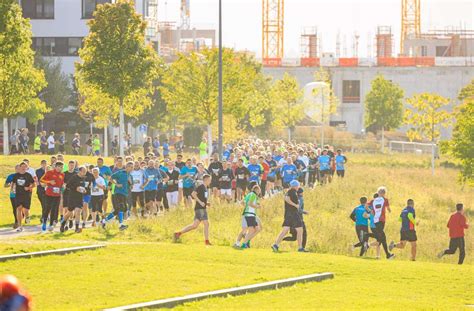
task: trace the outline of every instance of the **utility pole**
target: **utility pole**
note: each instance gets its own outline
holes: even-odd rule
[[[218,76],[219,74],[218,81],[218,148],[219,158],[222,159],[223,149],[223,88],[223,84],[222,80],[223,80],[222,48],[222,0],[219,0],[219,59]],[[207,142],[211,144],[213,142]]]

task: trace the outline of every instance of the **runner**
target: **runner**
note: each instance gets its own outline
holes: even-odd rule
[[[59,153],[64,154],[65,152],[65,145],[67,141],[66,140],[65,132],[63,131],[61,131],[58,140],[58,149]]]
[[[414,202],[411,198],[407,202],[407,206],[402,211],[400,215],[401,227],[400,233],[401,235],[400,242],[396,244],[393,240],[389,246],[389,251],[393,251],[393,248],[398,248],[402,249],[405,247],[407,240],[411,245],[411,260],[414,261],[416,260],[417,244],[417,237],[415,227],[418,223],[416,223],[415,218],[416,218],[414,206]]]
[[[161,182],[162,178],[160,171],[155,167],[155,163],[152,159],[148,163],[148,167],[144,171],[144,183],[142,187],[145,191],[145,213],[141,213],[146,217],[149,216],[153,216],[157,214],[157,203],[156,201],[158,189],[158,182]]]
[[[40,149],[42,154],[47,154],[48,148],[48,137],[46,135],[46,131],[42,131],[41,137],[40,141],[41,145]]]
[[[205,138],[203,138],[199,146],[199,148],[200,160],[205,163],[209,162],[208,161],[208,148],[207,139]]]
[[[42,132],[39,132],[36,136],[34,140],[33,150],[35,154],[40,154],[41,152],[41,142]]]
[[[296,229],[297,234],[298,248],[298,252],[307,252],[303,247],[302,243],[303,237],[303,222],[299,213],[298,214],[299,205],[299,201],[297,192],[301,184],[296,180],[292,180],[289,184],[290,188],[285,195],[285,210],[284,221],[282,226],[282,230],[277,238],[275,242],[272,246],[272,250],[275,252],[279,252],[279,245],[283,239],[285,237],[292,227]]]
[[[265,196],[267,193],[269,197],[273,196],[274,192],[275,183],[277,178],[277,163],[272,157],[272,155],[269,151],[266,155],[264,163],[265,162],[268,166],[268,172],[266,177],[265,190],[264,192],[263,185],[262,186],[262,196]],[[264,168],[264,172],[265,171],[265,167],[263,164]]]
[[[102,220],[102,226],[105,230],[107,222],[116,216],[118,216],[120,226],[118,229],[122,231],[129,227],[127,225],[123,224],[124,214],[127,210],[127,206],[126,202],[128,193],[130,186],[129,182],[130,173],[133,169],[134,165],[133,162],[127,162],[125,168],[117,171],[111,175],[111,181],[115,186],[115,191],[113,195],[115,203],[114,210],[113,212],[109,214],[106,218]]]
[[[145,176],[144,172],[140,166],[140,162],[136,161],[135,160],[133,169],[130,173],[131,178],[132,182],[131,192],[132,204],[132,214],[136,217],[138,217],[137,206],[137,200],[139,205],[141,214],[142,213],[145,205],[145,196],[144,192]]]
[[[371,232],[370,234],[368,228],[370,216],[370,210],[367,205],[367,201],[368,201],[367,197],[360,197],[360,205],[355,208],[354,209],[349,217],[355,222],[355,229],[357,237],[359,240],[359,242],[353,245],[350,245],[350,250],[351,254],[355,248],[359,247],[361,248],[359,256],[363,256],[367,251],[369,247],[368,241],[369,237],[375,237]]]
[[[83,200],[82,219],[83,219],[82,226],[83,230],[86,226],[86,221],[88,220],[89,212],[89,205],[91,198],[91,191],[93,184],[95,181],[95,179],[92,173],[93,165],[86,165],[87,170],[84,182],[84,187],[86,191],[83,196]]]
[[[316,184],[317,178],[317,173],[318,157],[317,157],[315,152],[312,150],[310,153],[308,161],[308,176],[309,174],[308,183],[309,187],[313,188]]]
[[[194,177],[197,173],[197,168],[192,165],[192,161],[191,159],[187,159],[186,161],[186,165],[181,169],[180,174],[180,179],[182,180],[183,186],[183,194],[185,206],[186,207],[192,206],[192,193],[194,189]]]
[[[178,183],[178,204],[182,204],[181,203],[183,200],[183,181],[180,179]],[[182,161],[183,157],[182,154],[178,154],[177,157],[177,159],[175,163],[175,167],[180,171],[185,166],[185,162]]]
[[[220,190],[219,179],[223,169],[223,165],[219,160],[219,155],[215,152],[212,156],[211,162],[208,168],[208,171],[211,175],[211,184],[210,186],[212,190],[213,196],[215,198],[219,198],[220,194],[219,192]]]
[[[331,159],[329,155],[328,154],[328,150],[324,149],[321,154],[318,158],[319,170],[321,177],[321,182],[320,180],[321,185],[328,183],[331,173]]]
[[[9,194],[10,202],[12,207],[14,218],[14,222],[13,229],[17,229],[18,225],[17,220],[17,216],[15,198],[16,195],[13,188],[12,189],[13,178],[15,174],[19,172],[19,165],[15,165],[15,173],[13,173],[7,176],[4,186],[5,188],[9,188],[10,189]]]
[[[385,234],[384,230],[385,224],[385,218],[386,210],[391,211],[389,204],[388,199],[385,198],[386,192],[386,187],[379,187],[377,191],[378,197],[373,200],[371,205],[374,211],[374,222],[375,226],[374,231],[375,236],[379,244],[383,246],[387,259],[392,259],[396,256],[389,252]],[[379,249],[377,252],[377,258],[380,258]]]
[[[209,225],[207,209],[210,205],[208,202],[208,188],[211,182],[211,176],[205,175],[203,178],[203,184],[197,187],[195,191],[192,192],[192,197],[196,200],[195,207],[195,214],[193,223],[185,227],[180,231],[174,233],[173,239],[175,242],[179,240],[182,235],[197,228],[201,222],[202,224],[203,222],[204,230],[205,245],[212,245],[209,240]]]
[[[257,156],[251,156],[249,166],[248,164],[247,169],[249,172],[250,176],[248,180],[249,180],[249,185],[253,183],[260,185],[261,177],[263,173],[263,169],[261,165],[257,163]]]
[[[231,162],[223,162],[223,168],[219,176],[219,183],[220,195],[221,201],[226,201],[229,203],[231,202],[233,197],[232,194],[232,182],[234,179],[234,175],[231,166]]]
[[[456,206],[456,212],[450,216],[447,226],[449,229],[449,233],[450,239],[449,248],[443,251],[438,254],[438,258],[441,258],[445,255],[450,255],[455,253],[459,247],[459,257],[458,264],[462,265],[465,257],[465,251],[464,230],[470,228],[466,218],[464,214],[464,207],[462,203],[458,203]]]
[[[169,140],[167,139],[165,139],[162,146],[163,150],[163,157],[165,158],[169,157],[170,149],[169,144]]]
[[[70,191],[68,187],[67,186],[73,176],[77,174],[76,167],[76,162],[72,160],[68,162],[68,169],[69,170],[64,173],[64,182],[62,198],[62,204],[60,203],[59,211],[61,216],[60,221],[62,223],[64,216],[67,212],[69,205],[69,201],[68,203]],[[70,226],[68,226],[72,228],[73,224],[71,220]]]
[[[92,227],[96,227],[97,221],[97,212],[103,220],[103,203],[102,203],[107,186],[105,179],[100,175],[100,168],[93,168],[92,173],[95,179],[91,190],[91,202],[90,202],[92,221]]]
[[[100,156],[101,152],[100,152],[102,145],[100,141],[99,136],[98,134],[95,134],[93,139],[92,142],[92,152],[93,156]]]
[[[304,215],[309,213],[304,209],[304,201],[303,194],[304,190],[300,187],[297,192],[299,201],[299,207],[298,211],[301,217],[302,222],[303,226],[302,247],[306,249],[307,237],[307,232],[306,227],[304,221]],[[290,232],[291,236],[288,236],[283,239],[283,241],[297,241],[297,232],[295,228],[291,227]]]
[[[342,150],[340,149],[337,150],[337,155],[335,156],[335,160],[336,170],[337,176],[343,178],[345,175],[345,165],[347,162],[347,158],[346,156],[342,154]]]
[[[239,158],[238,161],[237,166],[235,170],[236,182],[236,201],[241,202],[246,191],[248,184],[248,179],[250,175],[250,174],[249,170],[244,166],[244,162],[243,159]]]
[[[168,204],[170,208],[175,207],[179,204],[178,197],[178,193],[179,177],[180,173],[179,169],[175,166],[175,162],[171,161],[168,161],[168,168],[166,172],[168,178],[166,190],[165,190],[168,203]]]
[[[100,172],[100,176],[104,178],[106,185],[106,189],[104,189],[103,201],[102,202],[102,210],[104,214],[107,213],[108,203],[109,185],[109,181],[110,177],[112,174],[110,167],[104,165],[104,159],[100,156],[97,160],[97,168],[98,166]]]
[[[35,181],[30,173],[27,173],[28,166],[26,162],[21,162],[19,168],[19,172],[14,175],[12,180],[11,189],[12,192],[15,192],[15,203],[17,215],[17,219],[18,225],[17,232],[23,232],[22,221],[25,216],[25,223],[28,216],[31,203],[31,198],[32,190],[35,186]]]
[[[292,181],[297,179],[297,167],[293,164],[292,159],[291,157],[287,157],[286,163],[283,164],[281,168],[282,185],[284,189],[288,189],[289,188]]]
[[[247,228],[247,232],[245,233],[245,237],[242,243],[241,249],[250,248],[250,241],[262,230],[261,223],[258,218],[256,214],[256,209],[261,207],[258,201],[258,199],[261,194],[261,190],[258,184],[254,184],[250,192],[245,196],[244,200],[245,208],[242,215],[243,217],[242,222],[246,221],[245,222]],[[238,237],[237,244],[240,240]],[[241,230],[244,231],[244,228]]]
[[[81,212],[84,205],[84,201],[83,197],[87,192],[85,188],[85,179],[87,171],[87,166],[80,166],[77,173],[71,177],[67,184],[68,193],[67,204],[67,210],[64,215],[60,228],[60,232],[64,232],[72,228],[71,224],[67,225],[69,218],[73,218],[75,225],[75,232],[80,234],[83,230],[79,227],[80,223]]]
[[[49,217],[50,224],[48,230],[52,232],[57,221],[58,218],[59,208],[61,197],[61,193],[64,182],[63,163],[61,162],[56,162],[53,170],[47,171],[40,179],[41,184],[45,184],[44,203],[44,207],[42,213],[42,232],[45,233],[47,228],[47,223]]]
[[[37,196],[41,206],[41,210],[44,211],[45,209],[45,189],[43,185],[39,182],[37,184]],[[47,166],[47,162],[46,160],[42,160],[40,166],[40,168],[35,171],[35,174],[38,180],[39,180],[43,177],[46,172]]]
[[[80,153],[81,144],[80,140],[80,136],[77,132],[76,134],[75,132],[74,137],[71,143],[73,154],[74,155],[79,155]]]

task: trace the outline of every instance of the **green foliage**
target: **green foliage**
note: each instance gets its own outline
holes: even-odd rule
[[[371,89],[365,99],[365,123],[366,127],[370,127],[374,130],[378,130],[383,128],[387,130],[398,128],[401,124],[403,119],[403,102],[404,92],[397,84],[385,79],[382,75],[378,75],[371,83]]]
[[[53,116],[64,111],[64,109],[69,107],[74,104],[72,90],[70,84],[70,78],[62,72],[61,60],[54,60],[50,58],[44,58],[40,56],[35,56],[35,67],[43,71],[47,82],[47,86],[41,90],[39,97],[46,103],[51,110],[48,116]]]
[[[461,89],[458,95],[458,100],[462,102],[463,100],[467,98],[474,97],[474,78],[470,83]]]
[[[133,0],[120,0],[113,4],[109,3],[99,6],[94,14],[94,19],[89,20],[90,33],[84,40],[84,47],[78,52],[83,62],[77,65],[77,70],[86,82],[97,87],[101,92],[121,101],[135,91],[149,88],[153,79],[157,76],[159,68],[158,56],[151,46],[145,46],[145,35],[146,24],[135,10]]]
[[[463,103],[456,109],[455,114],[456,124],[455,122],[451,141],[444,145],[444,151],[445,151],[451,154],[460,161],[462,167],[461,176],[461,181],[474,187],[474,96],[465,99]]]
[[[282,79],[275,82],[271,90],[272,111],[273,123],[275,126],[286,127],[290,129],[294,128],[298,122],[304,118],[304,105],[302,101],[303,93],[299,86],[295,77],[287,73],[285,73]]]
[[[31,28],[28,20],[22,17],[21,9],[17,2],[12,0],[5,0],[0,3],[0,114],[0,118],[6,118],[13,117],[20,114],[26,114],[31,121],[42,118],[44,113],[49,112],[45,103],[37,99],[38,92],[46,86],[46,82],[42,71],[34,68],[34,53],[31,48]]]
[[[202,139],[204,133],[201,127],[189,126],[190,127],[185,127],[183,133],[183,138],[185,146],[188,146],[197,147],[200,143]]]
[[[407,133],[410,141],[416,140],[427,140],[434,142],[438,140],[440,136],[440,129],[450,127],[452,118],[451,113],[446,110],[448,105],[450,104],[450,100],[437,94],[425,93],[417,94],[407,100],[407,106],[404,117],[404,124],[408,125],[410,128]]]

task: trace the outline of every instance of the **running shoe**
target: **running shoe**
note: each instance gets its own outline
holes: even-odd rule
[[[49,232],[53,232],[54,228],[54,226],[49,226],[48,229]]]
[[[274,244],[273,244],[271,248],[272,248],[273,252],[279,252],[279,248],[278,245]]]
[[[173,242],[174,242],[176,243],[179,239],[181,234],[179,232],[175,232],[173,235]]]
[[[445,251],[442,251],[438,253],[437,258],[440,259],[445,255]]]
[[[391,260],[395,258],[395,254],[391,254],[386,257],[388,258],[386,259]]]
[[[209,240],[206,240],[205,243],[205,245],[209,246],[213,246],[212,245]]]
[[[72,220],[69,220],[68,228],[69,226],[69,228],[73,228],[74,224]]]
[[[250,242],[249,240],[246,244],[247,248],[251,248],[250,243]]]
[[[75,233],[81,233],[82,231],[82,229],[80,228],[76,228],[75,231]]]
[[[24,230],[23,227],[19,227],[15,230],[18,232],[22,232]]]
[[[122,224],[121,226],[120,224],[119,230],[122,231],[128,228],[128,225]]]
[[[247,244],[245,243],[243,243],[240,248],[242,249],[246,249],[249,248]]]
[[[25,218],[25,222],[26,224],[30,224],[30,217],[29,216]]]
[[[85,229],[86,228],[86,224],[84,221],[82,224],[82,228]]]
[[[391,241],[389,245],[389,251],[392,251],[395,247],[395,242],[393,241]]]
[[[310,252],[304,248],[300,248],[299,247],[298,252],[302,252],[305,253]]]
[[[60,228],[60,232],[62,233],[66,231],[65,227],[66,223],[65,222],[61,222]]]
[[[47,228],[46,223],[43,223],[42,226],[42,231],[44,231],[45,232]]]

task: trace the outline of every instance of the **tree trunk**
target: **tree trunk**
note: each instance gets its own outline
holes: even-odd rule
[[[321,127],[321,150],[325,149],[324,148],[324,125],[322,122]]]
[[[291,129],[288,125],[288,142],[291,142],[291,137],[292,139],[291,134]]]
[[[120,101],[119,106],[120,104],[119,110],[120,108],[119,115],[119,152],[120,156],[124,156],[124,130],[125,132],[124,123],[124,117],[123,104],[123,100],[121,97],[119,101]]]
[[[108,157],[108,125],[105,125],[104,128],[103,148],[104,152],[103,153],[104,157]]]
[[[381,143],[381,152],[384,153],[384,146],[385,142],[384,137],[384,126],[382,126],[382,130],[381,134],[382,132]]]
[[[93,135],[93,123],[91,118],[90,129],[90,135]]]
[[[211,124],[209,124],[207,125],[208,139],[208,157],[210,158],[212,154],[213,145],[212,140],[212,128]]]
[[[8,120],[7,118],[3,118],[3,150],[4,155],[8,155],[9,153],[9,135]]]

